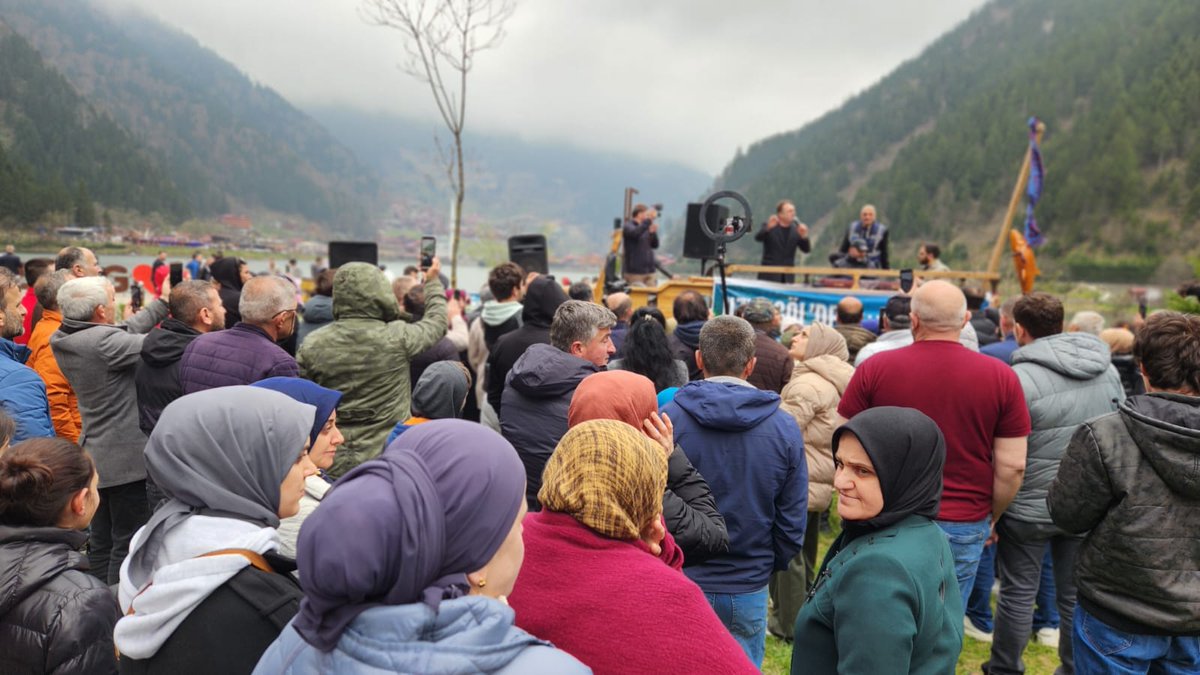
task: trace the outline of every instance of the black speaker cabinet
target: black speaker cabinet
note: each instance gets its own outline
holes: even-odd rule
[[[363,262],[378,266],[378,245],[374,242],[333,241],[328,243],[328,256],[330,268],[336,268],[350,262]]]
[[[527,272],[537,272],[544,275],[549,273],[546,243],[545,235],[516,235],[509,237],[508,244],[509,260],[519,265]]]
[[[703,205],[702,203],[688,203],[684,243],[683,257],[695,259],[712,259],[716,257],[717,249],[716,242],[705,235],[700,222],[700,210]],[[730,213],[729,208],[720,204],[714,204],[710,206],[708,215],[710,223],[717,227],[720,221],[729,217]]]

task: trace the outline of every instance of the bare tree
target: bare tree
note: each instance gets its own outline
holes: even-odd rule
[[[374,25],[395,29],[403,35],[407,60],[401,65],[408,74],[429,85],[442,120],[450,133],[453,145],[449,157],[440,144],[449,182],[455,193],[455,202],[451,259],[451,285],[457,285],[457,263],[465,189],[463,134],[466,116],[467,78],[478,52],[498,46],[504,36],[503,24],[515,10],[514,0],[362,0],[361,12],[365,20]]]

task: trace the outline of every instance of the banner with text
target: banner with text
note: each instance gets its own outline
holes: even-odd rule
[[[878,317],[887,300],[894,292],[869,291],[832,288],[827,289],[806,287],[754,280],[727,279],[730,310],[759,297],[765,298],[778,307],[784,319],[799,320],[806,325],[816,322],[832,325],[836,322],[836,306],[839,300],[848,295],[853,295],[862,301],[864,308],[864,317],[870,319]],[[714,278],[714,306],[717,313],[721,310],[721,288],[719,278]]]

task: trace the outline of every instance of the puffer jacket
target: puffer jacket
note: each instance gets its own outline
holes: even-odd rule
[[[11,675],[54,673],[63,675],[117,673],[117,665],[113,643],[113,629],[121,614],[115,597],[105,584],[86,572],[88,568],[87,558],[78,551],[87,539],[86,532],[59,528],[12,527],[0,525],[0,646],[0,672]]]
[[[45,384],[34,370],[25,365],[31,352],[25,345],[18,345],[10,340],[0,338],[0,405],[13,421],[16,428],[11,442],[15,444],[29,438],[54,436],[55,432],[52,423]]]
[[[835,468],[832,453],[832,437],[840,419],[836,408],[855,370],[845,361],[832,355],[822,355],[803,361],[797,361],[790,380],[783,390],[781,408],[793,416],[801,430],[804,441],[808,470],[808,511],[821,512],[830,508]]]
[[[340,673],[352,675],[372,675],[383,672],[443,674],[460,673],[495,673],[505,675],[579,675],[592,672],[573,657],[514,626],[514,611],[505,604],[483,596],[466,596],[441,602],[436,611],[422,603],[374,606],[356,616],[331,652],[323,652],[308,644],[292,626],[288,626],[262,656],[253,673],[264,675],[287,673]]]
[[[500,411],[501,433],[516,449],[525,467],[527,475],[527,502],[531,512],[541,509],[537,497],[545,464],[568,429],[567,416],[570,402],[576,388],[582,380],[600,369],[589,361],[563,352],[547,344],[535,344],[530,346],[509,372],[503,396],[503,406]]]
[[[300,372],[296,360],[265,331],[260,327],[242,322],[229,329],[207,333],[192,340],[185,348],[178,367],[180,387],[185,395],[217,387],[247,385],[272,377],[295,377]]]
[[[1078,425],[1092,418],[1115,411],[1125,396],[1117,371],[1111,366],[1109,348],[1096,335],[1074,332],[1044,337],[1016,350],[1013,355],[1013,368],[1020,380],[1031,418],[1031,432],[1028,438],[1026,470],[1020,489],[1006,512],[1006,516],[1027,522],[1048,524],[1052,522],[1046,504],[1046,493],[1058,472],[1061,459],[1071,437]]]
[[[1200,635],[1200,485],[1196,472],[1200,462],[1200,398],[1166,393],[1153,393],[1127,399],[1117,412],[1088,421],[1075,430],[1047,500],[1054,523],[1070,533],[1088,533],[1080,550],[1076,570],[1079,603],[1091,614],[1117,629],[1138,634]]]
[[[50,413],[56,435],[78,443],[82,425],[76,395],[60,369],[51,349],[50,342],[51,337],[61,326],[62,318],[61,313],[55,310],[44,310],[41,319],[34,327],[28,346],[32,353],[27,362],[41,377],[45,385],[50,408]]]
[[[324,386],[344,393],[338,409],[338,425],[346,441],[339,449],[330,475],[337,477],[362,462],[378,455],[388,434],[397,423],[411,417],[410,358],[433,345],[445,335],[448,325],[444,290],[440,281],[433,277],[425,283],[426,311],[422,321],[410,325],[400,319],[398,303],[386,278],[378,268],[365,263],[348,263],[339,269],[334,280],[334,321],[309,335],[298,351],[297,359],[302,376]]]
[[[729,538],[724,518],[719,511],[710,488],[701,474],[694,468],[681,447],[677,445],[668,460],[668,473],[667,488],[663,500],[663,514],[668,530],[683,553],[685,564],[694,564],[728,552]]]

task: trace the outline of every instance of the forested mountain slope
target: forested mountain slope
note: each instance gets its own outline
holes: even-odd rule
[[[1189,0],[996,0],[872,87],[805,127],[760,141],[735,157],[716,181],[719,187],[743,190],[764,218],[779,198],[795,199],[801,219],[823,225],[813,262],[822,260],[864,203],[873,202],[893,229],[893,260],[913,262],[919,240],[940,241],[954,267],[979,266],[986,260],[1026,146],[1026,118],[1036,114],[1049,128],[1042,148],[1046,163],[1045,193],[1037,214],[1049,242],[1039,251],[1046,267],[1093,278],[1146,278],[1156,273],[1170,277],[1180,266],[1180,254],[1194,253],[1200,243],[1200,132],[1195,122],[1200,115],[1200,3]],[[739,242],[737,255],[746,260],[758,255],[754,245]]]

